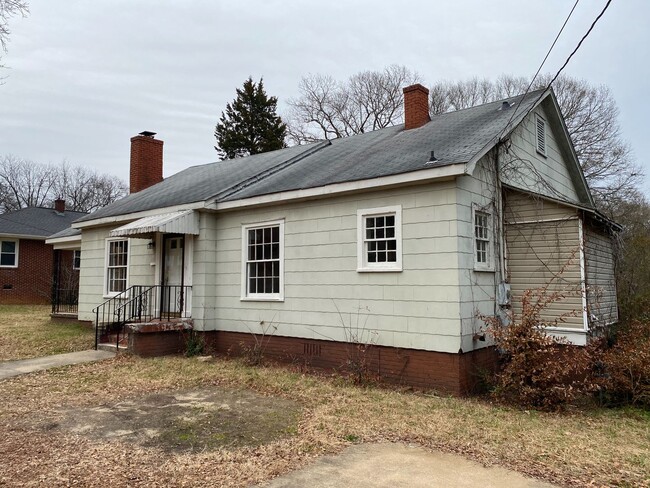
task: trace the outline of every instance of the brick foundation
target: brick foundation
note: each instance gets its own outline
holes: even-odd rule
[[[185,343],[184,330],[189,330],[192,326],[191,319],[172,322],[158,322],[134,324],[128,325],[128,348],[130,352],[141,357],[154,357],[182,353],[185,349]]]
[[[495,370],[497,363],[496,353],[492,347],[461,354],[446,353],[379,346],[373,346],[368,354],[371,371],[383,381],[394,384],[400,384],[424,388],[430,388],[456,395],[463,395],[473,392],[479,384],[481,370]],[[350,357],[354,357],[354,346],[339,342],[274,336],[266,338],[264,356],[283,362],[298,363],[318,368],[331,369],[341,368]],[[205,333],[206,345],[214,351],[222,354],[241,355],[243,347],[252,347],[255,342],[251,334],[220,331],[210,331]]]

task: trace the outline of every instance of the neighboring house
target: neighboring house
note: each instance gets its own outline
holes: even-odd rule
[[[50,303],[53,287],[53,280],[57,275],[54,271],[67,277],[71,285],[77,283],[79,271],[75,267],[75,252],[54,252],[53,247],[44,241],[50,235],[70,227],[71,222],[87,214],[83,212],[65,211],[65,200],[56,200],[54,208],[30,207],[0,215],[0,304],[20,303],[29,304]]]
[[[494,364],[494,354],[485,338],[482,316],[505,315],[512,306],[517,310],[523,290],[546,285],[565,296],[542,311],[552,333],[584,345],[593,326],[617,321],[611,238],[613,226],[597,212],[551,89],[429,118],[427,89],[418,84],[405,89],[405,124],[368,133],[189,168],[162,180],[162,142],[146,132],[131,139],[131,195],[73,223],[81,232],[82,265],[79,318],[98,321],[98,338],[107,340],[110,331],[129,321],[129,347],[143,355],[167,352],[179,347],[178,329],[193,324],[218,352],[236,352],[256,334],[266,332],[265,354],[319,366],[340,367],[350,356],[348,344],[359,340],[374,343],[371,355],[373,369],[386,380],[462,393],[472,388],[476,368]]]
[[[45,242],[54,248],[54,267],[51,302],[53,316],[61,317],[76,318],[78,310],[79,278],[79,272],[81,264],[81,230],[68,227],[48,237]],[[72,267],[70,267],[70,257],[72,257]]]

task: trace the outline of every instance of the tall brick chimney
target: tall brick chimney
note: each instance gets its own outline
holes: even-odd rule
[[[54,210],[59,213],[64,213],[65,211],[65,200],[59,198],[54,201]]]
[[[130,193],[136,193],[157,183],[163,180],[163,141],[154,139],[156,133],[145,131],[131,138],[130,173]]]
[[[429,102],[428,100],[429,90],[420,84],[414,84],[403,89],[404,99],[405,130],[421,127],[431,120],[429,114]]]

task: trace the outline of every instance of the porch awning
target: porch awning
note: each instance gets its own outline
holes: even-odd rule
[[[117,228],[109,232],[109,237],[149,237],[153,234],[158,232],[163,233],[169,233],[199,235],[199,216],[197,212],[193,210],[180,211],[141,218],[135,221]]]

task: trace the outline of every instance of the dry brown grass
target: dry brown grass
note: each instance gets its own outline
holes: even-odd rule
[[[88,327],[73,322],[49,321],[50,305],[0,305],[0,361],[30,358],[90,349],[94,346],[94,332]]]
[[[261,482],[294,469],[322,454],[335,452],[352,442],[385,441],[405,441],[460,454],[487,464],[497,464],[549,481],[571,486],[650,486],[650,414],[637,410],[593,410],[559,414],[548,414],[508,408],[477,399],[461,399],[387,389],[354,387],[340,378],[311,376],[280,367],[249,367],[239,361],[221,359],[208,363],[177,357],[146,359],[124,357],[100,363],[63,368],[0,382],[0,398],[4,399],[0,416],[0,485],[84,486],[241,486]],[[108,441],[36,428],[39,420],[56,414],[56,409],[107,404],[150,393],[213,386],[248,388],[262,394],[284,397],[304,405],[296,435],[260,447],[207,451],[197,454],[175,454],[156,448],[144,448],[118,441]]]

